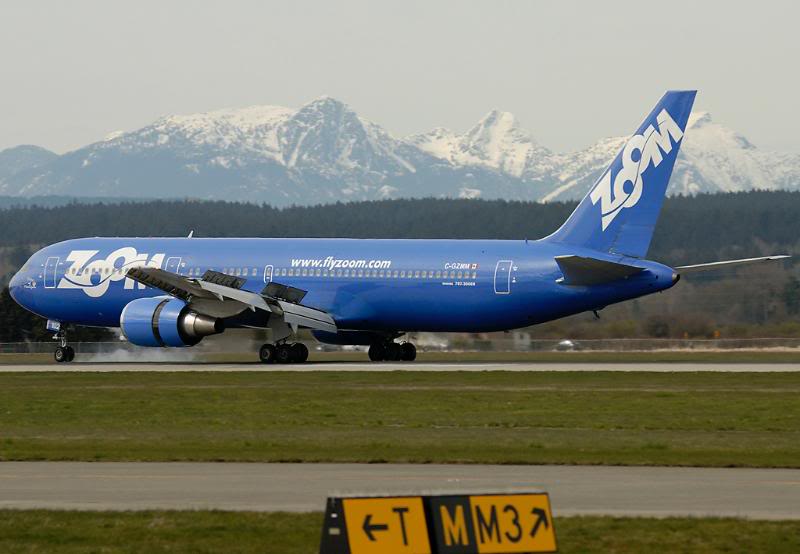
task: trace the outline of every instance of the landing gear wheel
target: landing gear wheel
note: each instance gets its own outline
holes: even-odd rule
[[[307,361],[309,353],[308,348],[302,343],[297,343],[292,344],[291,348],[293,356],[293,361],[296,363],[303,363]]]
[[[368,351],[369,359],[374,362],[379,362],[384,360],[386,355],[386,350],[384,345],[380,343],[375,343],[370,346]]]
[[[57,363],[62,363],[67,361],[67,353],[66,348],[58,346],[55,350],[54,354],[54,358]]]
[[[58,324],[57,326],[58,330],[53,337],[53,339],[58,341],[59,343],[54,352],[54,358],[57,363],[71,362],[74,358],[75,354],[73,347],[68,346],[66,329]],[[50,329],[50,321],[48,321],[48,329]]]
[[[268,343],[263,345],[262,345],[259,351],[259,358],[262,363],[271,363],[275,362],[276,358],[276,349],[274,345]]]
[[[281,344],[276,347],[275,358],[277,363],[284,364],[292,363],[294,359],[292,348],[292,345],[285,344]]]
[[[388,361],[400,361],[402,353],[401,349],[401,345],[397,343],[392,342],[387,345],[385,350],[386,354],[384,359]]]
[[[400,345],[401,353],[401,359],[404,361],[414,361],[416,358],[416,347],[411,342],[405,342]]]

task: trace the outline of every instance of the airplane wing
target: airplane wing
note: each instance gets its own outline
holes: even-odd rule
[[[298,303],[305,295],[305,291],[276,283],[269,283],[261,293],[255,293],[241,288],[247,283],[244,279],[209,270],[199,279],[191,279],[158,268],[142,267],[128,269],[127,276],[136,281],[161,290],[184,301],[208,307],[210,303],[233,304],[234,314],[246,309],[261,310],[272,313],[281,318],[289,325],[306,327],[336,333],[337,327],[332,317],[326,312]]]
[[[133,267],[128,270],[126,276],[145,285],[162,290],[167,293],[188,302],[192,297],[207,298],[214,298],[213,294],[204,290],[195,280],[186,278],[171,272],[156,268],[140,267]]]
[[[792,257],[788,255],[775,255],[752,258],[722,261],[700,264],[681,266],[673,268],[682,274],[698,272],[751,264],[762,262],[778,260]]]
[[[645,268],[587,257],[572,255],[555,256],[555,260],[564,276],[558,282],[565,285],[575,285],[579,286],[600,284],[623,279],[642,272]]]

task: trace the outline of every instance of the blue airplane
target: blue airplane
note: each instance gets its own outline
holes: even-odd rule
[[[309,350],[295,339],[300,328],[310,328],[317,339],[325,343],[369,345],[370,360],[415,360],[417,350],[411,342],[394,342],[407,332],[487,332],[521,328],[669,289],[683,273],[784,258],[773,256],[673,268],[645,258],[697,91],[669,91],[664,95],[560,229],[540,240],[391,240],[228,238],[82,238],[49,245],[32,256],[12,279],[9,292],[18,304],[44,318],[59,344],[55,351],[56,362],[71,361],[75,355],[65,333],[69,325],[119,327],[129,342],[144,347],[188,347],[227,328],[270,328],[273,341],[260,347],[261,362],[304,362]]]

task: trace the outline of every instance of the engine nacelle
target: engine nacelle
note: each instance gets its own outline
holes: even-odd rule
[[[120,318],[120,327],[128,341],[139,346],[160,347],[166,346],[173,347],[194,346],[204,337],[224,332],[224,320],[198,313],[192,310],[181,300],[169,297],[140,298],[125,305]]]

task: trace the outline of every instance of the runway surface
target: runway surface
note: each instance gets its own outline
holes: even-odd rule
[[[307,372],[312,371],[482,371],[510,371],[583,372],[587,371],[658,372],[800,372],[800,364],[788,363],[618,363],[546,363],[524,362],[417,362],[395,363],[325,362],[281,365],[277,364],[242,363],[134,362],[96,363],[42,364],[0,364],[0,373],[27,372],[123,372],[127,371],[182,372],[192,371],[217,372],[250,371],[254,372],[277,371]]]
[[[760,519],[800,519],[800,470],[769,469],[566,466],[347,464],[172,463],[1,462],[0,467],[0,508],[82,509],[87,510],[207,509],[273,511],[323,511],[326,496],[332,492],[399,493],[434,491],[492,491],[541,489],[549,492],[556,515],[593,514],[651,516],[730,516]]]

